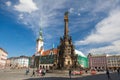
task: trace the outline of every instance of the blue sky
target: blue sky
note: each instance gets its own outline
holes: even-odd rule
[[[16,0],[0,0],[0,47],[4,49],[9,53],[8,57],[24,55],[32,56],[36,51],[36,40],[38,36],[39,30],[41,26],[43,31],[44,45],[44,49],[46,50],[52,48],[53,43],[54,44],[56,48],[59,44],[60,40],[59,41],[60,36],[63,36],[64,30],[64,13],[65,11],[69,11],[69,33],[72,37],[73,42],[75,46],[75,48],[81,51],[85,54],[92,53],[98,53],[102,54],[103,53],[114,54],[119,54],[120,50],[120,30],[120,18],[119,20],[120,14],[120,1],[118,0]]]

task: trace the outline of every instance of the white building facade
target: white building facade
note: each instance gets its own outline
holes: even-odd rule
[[[20,57],[16,59],[17,64],[18,62],[18,67],[29,67],[29,58],[24,56],[20,56]]]
[[[11,69],[12,68],[28,68],[29,66],[29,57],[25,56],[20,56],[18,57],[14,57],[10,58]]]
[[[116,70],[116,69],[120,68],[120,55],[108,55],[107,58],[107,67],[110,69]]]

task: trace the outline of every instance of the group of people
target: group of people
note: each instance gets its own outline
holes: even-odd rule
[[[26,75],[28,75],[29,71],[29,67],[27,70],[26,68]]]
[[[34,77],[37,75],[38,76],[45,76],[46,72],[46,70],[44,69],[39,69],[35,70],[33,69],[31,77],[35,76]],[[26,74],[27,76],[30,71],[28,70],[30,69],[26,69]]]
[[[31,77],[34,76],[35,77],[37,73],[37,76],[45,76],[46,72],[46,70],[44,69],[37,69],[39,70],[34,71],[36,70],[33,70]],[[108,80],[111,80],[110,73],[108,69],[106,69],[106,73]],[[69,76],[71,79],[72,72],[71,68],[70,70],[69,68]],[[120,74],[120,68],[117,69],[118,77]],[[29,71],[30,73],[29,69],[26,69],[26,75],[28,75]]]
[[[38,76],[45,76],[46,72],[46,70],[44,69],[39,69],[37,70],[36,71]]]

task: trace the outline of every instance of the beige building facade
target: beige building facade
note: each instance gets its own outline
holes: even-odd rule
[[[6,63],[8,54],[6,51],[1,48],[0,49],[0,69],[6,68],[5,67]]]
[[[111,70],[118,70],[116,69],[120,68],[120,55],[115,55],[101,54],[89,54],[88,57],[89,63],[89,67],[90,69],[94,69],[99,70],[100,69],[105,70],[107,68]]]
[[[120,68],[120,55],[108,55],[107,58],[107,67],[110,69],[115,69],[113,70]]]

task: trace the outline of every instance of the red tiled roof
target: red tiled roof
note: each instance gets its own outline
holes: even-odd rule
[[[53,54],[57,54],[58,53],[58,49],[54,48],[54,49],[47,50],[42,53],[42,56],[49,55],[52,50]]]

